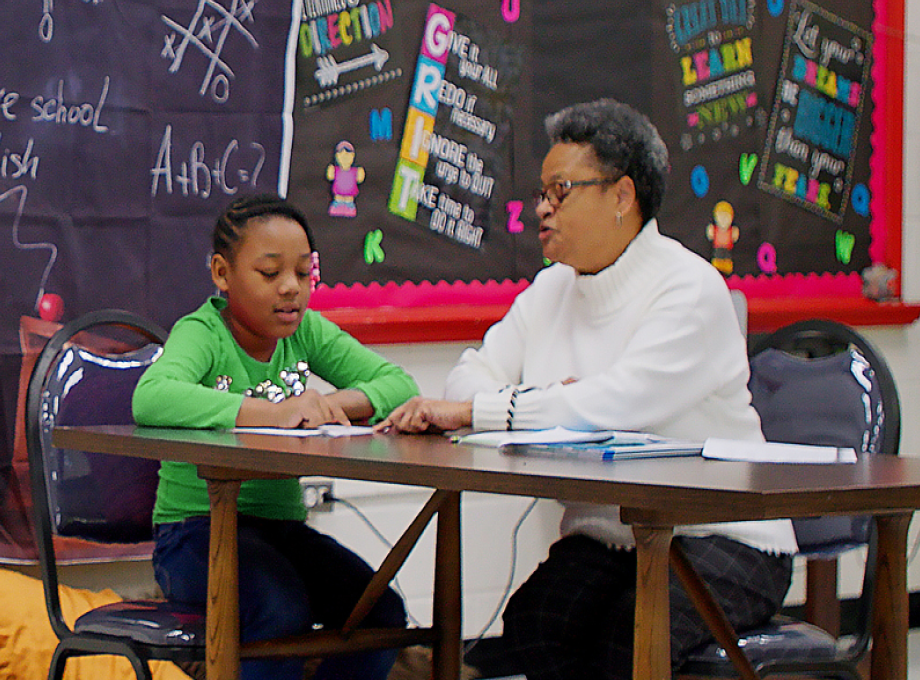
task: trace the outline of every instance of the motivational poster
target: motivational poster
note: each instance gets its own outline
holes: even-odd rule
[[[805,0],[798,0],[790,11],[783,55],[758,183],[759,188],[838,223],[844,219],[853,184],[854,160],[856,156],[871,65],[872,34],[828,10]]]
[[[402,57],[391,0],[347,1],[302,0],[302,12],[297,41],[298,104],[309,107],[348,97],[369,88],[375,88],[403,75]]]
[[[519,50],[494,38],[473,20],[433,4],[428,9],[389,203],[391,212],[465,246],[480,250],[493,222],[493,197],[497,182],[508,179],[513,92],[520,71],[521,57]]]
[[[676,58],[675,66],[679,74],[682,122],[681,147],[686,150],[709,141],[718,141],[727,135],[737,136],[741,129],[750,127],[759,102],[755,66],[754,37],[752,31],[756,17],[754,0],[693,0],[667,5],[666,28],[670,47]]]

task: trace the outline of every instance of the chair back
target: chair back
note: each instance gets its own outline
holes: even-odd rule
[[[866,339],[845,325],[825,320],[810,320],[786,326],[758,343],[752,355],[750,386],[753,405],[760,415],[765,438],[769,441],[854,448],[859,455],[889,454],[897,456],[900,440],[900,406],[893,377],[885,361]],[[800,551],[807,555],[844,550],[867,541],[869,522],[867,517],[824,517],[793,520]]]
[[[68,536],[104,543],[133,543],[151,540],[151,517],[158,475],[158,462],[57,448],[51,442],[52,429],[59,425],[132,424],[131,401],[134,387],[144,370],[160,355],[167,334],[162,328],[126,311],[104,310],[86,315],[64,326],[52,336],[37,358],[27,389],[25,417],[36,540],[50,619],[60,638],[70,632],[61,618],[53,535]]]
[[[748,326],[748,319],[749,313],[746,295],[741,290],[731,289],[730,294],[732,303],[742,336],[747,336]]]
[[[885,361],[864,337],[845,325],[825,320],[795,322],[752,344],[750,386],[753,404],[760,414],[764,436],[769,441],[854,448],[861,455],[897,455],[900,437],[900,408],[894,379]],[[740,631],[739,645],[761,678],[781,674],[797,676],[860,680],[859,664],[869,647],[874,606],[877,552],[876,524],[865,517],[826,517],[793,520],[800,554],[812,561],[833,559],[850,548],[867,545],[865,566],[852,637],[843,640],[814,624],[779,616],[755,630]],[[726,651],[717,643],[707,643],[693,651],[680,671],[690,676],[739,677]]]

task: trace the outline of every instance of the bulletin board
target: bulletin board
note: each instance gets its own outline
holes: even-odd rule
[[[614,96],[648,114],[671,150],[669,186],[659,219],[661,229],[714,263],[731,287],[747,293],[753,332],[806,316],[825,316],[856,324],[913,322],[920,307],[900,303],[904,0],[398,0],[20,0],[0,4],[0,284],[4,313],[0,318],[1,403],[16,403],[20,318],[60,323],[105,306],[129,309],[168,327],[214,292],[208,267],[214,218],[242,192],[277,190],[307,213],[321,258],[322,279],[310,304],[366,342],[477,341],[543,266],[531,199],[548,146],[542,126],[544,116],[574,102]],[[18,479],[11,448],[0,452],[0,546],[26,535],[9,481]]]
[[[376,339],[438,339],[449,323],[473,327],[471,339],[493,322],[543,265],[531,198],[547,145],[541,124],[545,115],[571,103],[612,95],[646,112],[661,132],[672,154],[669,187],[659,219],[661,229],[715,264],[731,287],[746,292],[755,315],[765,309],[787,322],[793,310],[859,323],[913,321],[918,312],[891,303],[899,297],[903,7],[896,2],[815,3],[810,0],[626,0],[622,2],[504,2],[467,0],[453,5],[405,0],[385,4],[392,12],[373,48],[349,40],[343,12],[324,13],[326,24],[312,17],[310,40],[299,44],[290,194],[315,224],[326,286],[318,291],[313,304],[338,320],[369,327],[382,318],[392,332],[367,336]],[[355,175],[347,210],[337,205],[333,183],[338,148],[344,148]],[[328,63],[351,64],[386,50],[382,66],[322,82]],[[439,31],[451,32],[455,40],[436,56]],[[419,200],[399,202],[416,190]]]
[[[384,322],[387,340],[442,339],[437,330],[453,325],[458,339],[476,339],[543,266],[531,197],[547,145],[541,124],[545,115],[569,103],[610,95],[638,107],[657,124],[672,153],[669,187],[660,217],[660,228],[721,268],[730,287],[745,290],[751,302],[786,310],[798,300],[813,311],[818,298],[849,309],[867,309],[864,272],[874,271],[872,296],[899,302],[904,0],[652,0],[564,2],[557,0],[59,0],[30,0],[0,6],[0,50],[5,68],[0,83],[0,255],[0,284],[7,313],[0,321],[0,353],[18,353],[17,321],[27,315],[61,322],[102,306],[130,308],[168,327],[213,291],[207,266],[213,219],[233,197],[244,191],[278,190],[306,211],[316,237],[323,277],[312,306],[349,327]]]
[[[453,6],[418,0],[381,0],[361,4],[357,11],[328,12],[326,5],[308,3],[297,51],[294,138],[289,195],[306,213],[318,242],[324,286],[318,289],[312,306],[325,310],[347,307],[421,307],[511,300],[543,265],[533,221],[530,195],[538,175],[533,131],[531,71],[533,33],[530,2],[469,0]],[[352,184],[340,191],[340,179],[350,171]]]

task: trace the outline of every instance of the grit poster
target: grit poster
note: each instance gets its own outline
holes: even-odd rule
[[[297,53],[297,83],[290,195],[308,214],[320,254],[323,283],[315,297],[315,306],[442,303],[453,290],[462,298],[471,285],[479,295],[520,289],[543,264],[529,196],[538,177],[533,153],[527,68],[531,29],[526,3],[480,0],[449,5],[411,0],[357,0],[350,2],[310,3]]]

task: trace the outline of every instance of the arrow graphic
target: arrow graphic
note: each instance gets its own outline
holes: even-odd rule
[[[331,56],[317,58],[317,68],[314,75],[321,87],[328,87],[337,83],[340,75],[352,71],[371,65],[379,72],[390,57],[388,52],[380,48],[375,44],[371,44],[370,53],[344,62],[340,64]]]

